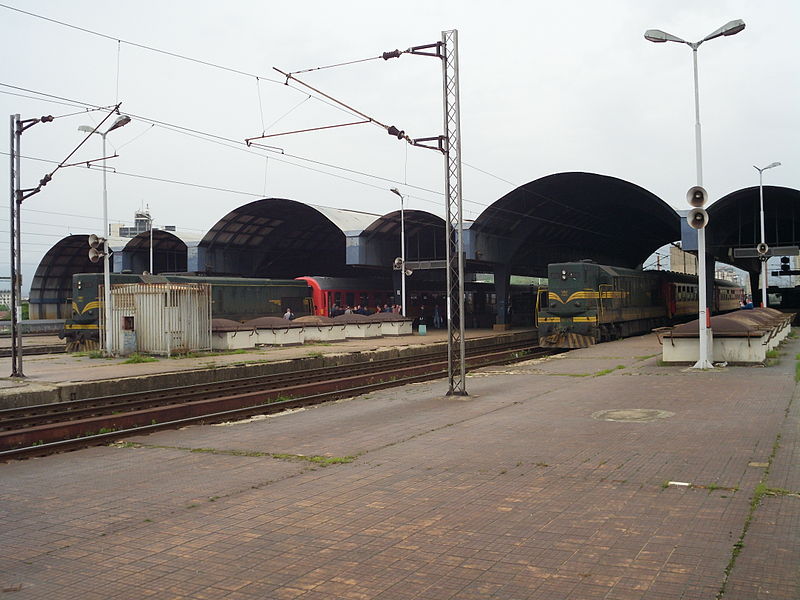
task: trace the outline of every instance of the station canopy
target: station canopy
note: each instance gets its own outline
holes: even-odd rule
[[[334,276],[351,276],[355,272],[345,261],[346,236],[348,232],[361,232],[375,220],[377,215],[315,206],[292,200],[277,198],[269,198],[252,202],[235,209],[219,220],[204,237],[199,246],[203,259],[202,270],[211,274],[230,274],[254,277],[289,278],[312,274],[324,274]]]
[[[639,267],[649,255],[664,244],[680,239],[680,220],[675,210],[652,193],[632,183],[609,176],[580,172],[566,172],[547,176],[518,187],[489,206],[470,227],[475,242],[468,259],[495,264],[507,264],[511,274],[544,276],[550,263],[591,259],[599,263],[634,268]]]
[[[751,273],[757,273],[760,269],[760,261],[756,258],[735,259],[734,250],[738,248],[755,248],[760,241],[760,198],[758,186],[736,190],[707,207],[709,218],[706,241],[707,251],[713,254],[717,260],[731,264]],[[765,242],[771,247],[800,246],[800,190],[776,186],[763,186],[765,226]]]

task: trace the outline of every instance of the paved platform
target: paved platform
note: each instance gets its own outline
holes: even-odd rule
[[[560,600],[795,599],[800,597],[800,412],[794,372],[800,341],[788,340],[776,365],[765,367],[731,367],[703,373],[658,364],[660,346],[653,335],[577,350],[565,356],[485,369],[468,378],[469,397],[446,397],[444,380],[411,385],[278,416],[216,426],[198,426],[124,440],[116,445],[0,465],[0,590],[16,600],[41,599],[351,599],[525,599]]]

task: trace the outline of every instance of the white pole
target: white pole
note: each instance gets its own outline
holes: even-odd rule
[[[402,261],[401,286],[402,316],[406,317],[406,277],[405,273],[406,269],[405,262],[405,245],[404,222],[404,197],[400,194],[401,208],[401,255]]]
[[[100,133],[102,140],[103,164],[103,214],[104,232],[103,236],[104,240],[104,302],[105,340],[105,352],[106,356],[111,356],[112,335],[111,328],[110,260],[108,239],[109,235],[108,212],[107,177],[106,162],[106,133]]]
[[[765,220],[763,194],[763,169],[758,169],[759,173],[759,185],[760,207],[760,240],[763,245],[765,242]],[[762,290],[761,307],[764,308],[768,306],[767,289],[767,263],[766,256],[763,256],[761,262],[761,286]]]
[[[698,310],[699,332],[699,359],[692,368],[704,369],[713,368],[711,352],[709,341],[707,284],[706,276],[705,229],[700,227],[697,231],[698,241],[698,271],[699,287]],[[694,86],[696,120],[695,125],[696,169],[697,186],[703,187],[702,152],[699,93],[699,82],[698,73],[697,50],[699,43],[689,44],[693,52]]]

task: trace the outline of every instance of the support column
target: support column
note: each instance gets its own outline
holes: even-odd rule
[[[501,331],[510,329],[511,325],[508,318],[508,309],[510,300],[509,295],[510,273],[507,265],[496,265],[494,269],[494,276],[496,296],[496,320],[493,329],[497,331]]]
[[[715,257],[711,254],[706,253],[705,259],[706,263],[705,274],[706,272],[706,283],[707,303],[708,313],[709,317],[714,315],[715,299],[714,285],[715,277]]]

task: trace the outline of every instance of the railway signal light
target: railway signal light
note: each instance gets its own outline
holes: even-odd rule
[[[762,257],[766,256],[769,251],[769,248],[767,244],[762,242],[763,243],[759,243],[756,247],[758,254]]]
[[[393,265],[393,269],[396,270],[403,270],[404,266],[404,261],[402,257],[398,257],[394,259]]]
[[[783,272],[787,272],[791,269],[790,264],[789,265],[790,260],[788,256],[784,256],[782,257],[781,258],[781,271]]]
[[[105,256],[102,248],[105,242],[105,238],[100,237],[95,234],[88,235],[88,244],[90,248],[88,254],[89,259],[92,263],[96,263]]]

